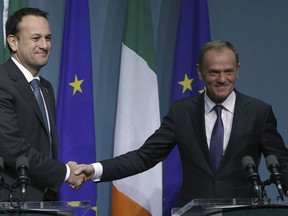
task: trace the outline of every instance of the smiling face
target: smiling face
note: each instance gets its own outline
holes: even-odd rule
[[[35,76],[42,67],[47,64],[48,60],[51,50],[51,33],[49,25],[48,20],[40,16],[29,15],[23,17],[18,27],[20,31],[15,35],[10,35],[6,38],[12,50],[12,56],[16,58],[19,62]]]
[[[236,80],[238,76],[238,70],[241,64],[237,64],[236,57],[234,52],[228,48],[223,48],[219,50],[217,49],[212,49],[207,51],[203,57],[202,64],[197,66],[199,78],[203,80],[205,84],[206,92],[209,97],[213,102],[217,103],[221,103],[226,100],[226,99],[234,89]]]

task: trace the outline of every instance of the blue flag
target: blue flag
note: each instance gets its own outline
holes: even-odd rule
[[[71,0],[66,1],[62,52],[60,78],[57,105],[57,125],[59,133],[59,138],[60,152],[59,157],[62,162],[66,163],[71,160],[81,163],[91,163],[96,161],[95,140],[93,97],[93,86],[92,71],[91,48],[90,27],[89,14],[89,4],[88,0]],[[70,188],[68,184],[63,184],[60,191],[60,199],[63,201],[91,201],[92,207],[87,215],[96,215],[96,185],[92,182],[86,182],[79,191],[75,191]]]
[[[178,28],[176,48],[173,77],[172,81],[171,98],[172,101],[189,97],[197,94],[204,89],[204,85],[203,81],[199,80],[196,66],[198,59],[198,55],[201,48],[206,42],[210,41],[210,35],[209,18],[208,5],[206,0],[182,0]],[[182,181],[182,167],[178,149],[176,146],[165,161],[164,184],[164,204],[163,208],[165,216],[171,215],[170,211],[175,205],[179,194]]]

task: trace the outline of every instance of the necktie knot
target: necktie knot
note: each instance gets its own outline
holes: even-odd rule
[[[219,117],[221,117],[221,115],[223,107],[221,104],[218,104],[213,107],[215,108],[213,108],[217,115],[217,119]]]
[[[34,78],[31,82],[31,85],[33,89],[33,91],[36,89],[38,89],[40,85],[40,81],[39,80],[35,78],[35,80]]]

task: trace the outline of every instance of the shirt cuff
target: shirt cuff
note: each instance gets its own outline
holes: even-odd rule
[[[66,166],[66,172],[65,181],[64,181],[65,183],[68,179],[70,175],[70,171],[71,173],[70,168],[67,164],[65,164]]]
[[[90,179],[94,182],[99,182],[101,178],[103,171],[103,167],[101,163],[97,162],[97,163],[90,164],[94,167],[95,173],[92,179]]]

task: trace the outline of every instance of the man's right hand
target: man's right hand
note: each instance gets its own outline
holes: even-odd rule
[[[90,164],[79,164],[76,171],[74,173],[76,176],[81,175],[85,174],[84,175],[85,181],[90,180],[94,177],[95,173],[95,171],[94,167]]]

